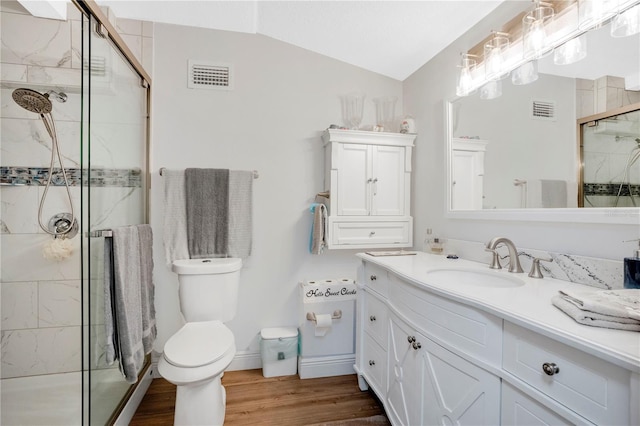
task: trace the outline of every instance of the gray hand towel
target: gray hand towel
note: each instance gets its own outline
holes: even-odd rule
[[[185,170],[186,205],[187,227],[187,239],[190,258],[225,257],[228,251],[229,207],[229,171],[225,169],[200,169],[190,168]]]
[[[640,289],[623,289],[619,290],[576,291],[559,291],[560,296],[580,309],[605,315],[626,318],[632,318],[640,323]]]
[[[119,360],[119,368],[128,383],[135,383],[144,364],[145,354],[145,346],[143,342],[143,322],[142,313],[146,310],[150,318],[152,314],[152,305],[148,305],[150,293],[148,287],[145,291],[145,303],[143,303],[143,296],[142,281],[147,275],[150,279],[148,272],[142,272],[143,267],[146,271],[150,265],[142,266],[141,257],[141,247],[138,226],[113,228],[111,246],[112,257],[105,253],[105,278],[110,281],[105,282],[105,288],[110,288],[110,295],[105,294],[105,319],[112,318],[112,323],[106,325],[108,335],[111,328],[112,341],[107,343],[107,361]],[[105,249],[109,249],[109,244],[105,242]],[[146,343],[152,343],[152,339]]]
[[[157,334],[155,314],[154,298],[153,265],[154,267],[152,250],[153,244],[153,235],[151,226],[147,224],[137,225],[139,241],[140,276],[141,298],[142,334],[142,341],[145,354],[149,354],[152,350]]]

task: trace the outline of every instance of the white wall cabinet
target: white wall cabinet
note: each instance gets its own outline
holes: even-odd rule
[[[359,271],[358,321],[356,332],[356,370],[361,390],[370,385],[384,404],[388,417],[394,426],[446,424],[472,425],[617,424],[622,425],[637,424],[638,412],[636,397],[640,384],[638,374],[495,316],[487,312],[433,293],[426,288],[368,261],[364,261]],[[381,365],[379,360],[386,357],[385,365]]]
[[[354,248],[358,249],[412,246],[412,219],[410,215],[410,184],[412,147],[416,135],[329,129],[323,135],[325,150],[325,189],[330,192],[329,207],[329,249]]]
[[[488,141],[475,139],[465,139],[453,138],[452,143],[452,169],[451,190],[451,201],[453,210],[477,210],[483,208],[484,157]]]

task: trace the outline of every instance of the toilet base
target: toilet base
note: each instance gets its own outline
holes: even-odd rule
[[[221,382],[222,374],[217,376],[213,379],[196,385],[177,385],[174,425],[186,426],[219,425],[223,425],[225,416],[226,396],[226,391]]]

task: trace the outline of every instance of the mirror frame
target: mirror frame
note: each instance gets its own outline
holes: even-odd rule
[[[497,209],[475,210],[452,210],[452,187],[451,182],[453,169],[452,165],[453,157],[452,153],[453,125],[453,103],[462,97],[455,97],[444,101],[445,133],[446,142],[445,159],[445,217],[451,219],[483,220],[520,221],[589,223],[607,224],[640,225],[640,208],[540,208],[530,209]],[[580,136],[580,120],[576,120],[576,161],[581,161],[579,152]]]

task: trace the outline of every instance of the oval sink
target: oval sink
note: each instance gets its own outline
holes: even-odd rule
[[[467,284],[486,287],[501,288],[510,288],[522,286],[526,283],[519,278],[490,271],[486,271],[462,269],[440,269],[427,272],[427,277],[436,284],[444,285]]]

